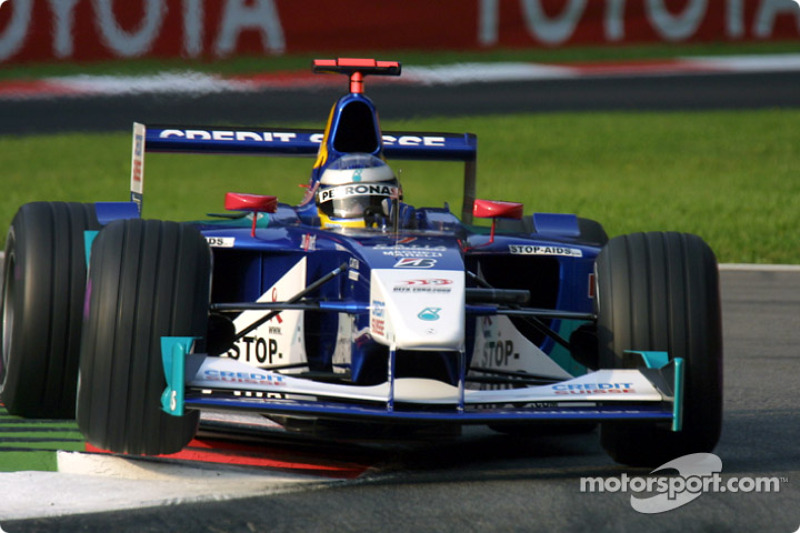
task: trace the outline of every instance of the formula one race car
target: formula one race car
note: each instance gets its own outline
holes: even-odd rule
[[[600,424],[602,445],[617,462],[650,466],[687,453],[713,450],[720,432],[722,395],[721,325],[717,265],[712,251],[698,236],[676,233],[638,233],[609,239],[599,223],[569,214],[523,214],[522,203],[475,199],[477,137],[472,134],[381,132],[374,103],[363,94],[365,75],[400,75],[398,62],[342,59],[314,61],[314,72],[347,74],[351,90],[334,104],[325,131],[134,125],[131,202],[68,203],[40,202],[23,205],[12,222],[6,246],[2,307],[2,399],[10,413],[31,417],[75,417],[89,442],[103,449],[130,454],[168,454],[180,450],[195,436],[201,411],[245,410],[283,421],[313,419],[359,426],[446,427],[480,424],[511,433],[566,424]],[[280,203],[274,196],[228,193],[224,204],[231,213],[205,221],[186,223],[141,219],[145,152],[316,156],[306,197],[297,207]],[[458,161],[464,164],[464,199],[460,219],[446,207],[415,208],[404,202],[401,186],[387,161],[396,159]],[[490,225],[473,225],[476,218],[492,219]]]

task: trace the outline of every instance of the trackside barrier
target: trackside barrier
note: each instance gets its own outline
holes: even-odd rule
[[[145,57],[165,58],[212,59],[246,55],[275,55],[327,51],[336,52],[359,50],[483,50],[491,48],[620,45],[649,43],[730,42],[800,39],[800,7],[792,0],[653,0],[649,1],[597,0],[406,0],[402,2],[365,2],[361,0],[183,0],[94,1],[38,0],[8,0],[0,5],[0,63],[111,60]]]

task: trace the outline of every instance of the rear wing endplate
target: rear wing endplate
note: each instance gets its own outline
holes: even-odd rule
[[[144,152],[281,156],[306,157],[316,157],[324,136],[322,131],[304,129],[247,128],[164,126],[134,123],[131,180],[131,200],[137,203],[141,211],[144,176]],[[450,161],[463,162],[465,166],[464,177],[464,200],[461,219],[466,223],[472,223],[472,209],[476,192],[477,137],[471,133],[390,132],[383,132],[383,153],[388,159]]]

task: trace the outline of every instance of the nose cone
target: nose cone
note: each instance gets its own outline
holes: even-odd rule
[[[392,269],[373,269],[371,273],[370,322],[370,333],[375,340],[387,345],[395,345],[398,349],[425,350],[460,350],[464,344],[465,328],[465,280],[463,271],[450,270]]]

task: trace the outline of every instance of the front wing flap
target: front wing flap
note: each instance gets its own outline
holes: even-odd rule
[[[185,408],[204,410],[247,410],[268,414],[290,414],[334,418],[391,421],[446,422],[468,424],[514,421],[576,420],[592,421],[615,420],[642,420],[671,422],[674,431],[681,430],[683,367],[680,357],[665,363],[658,368],[626,369],[603,369],[561,382],[513,389],[491,390],[471,390],[430,379],[416,378],[399,378],[372,386],[325,383],[254,367],[228,358],[189,353],[193,338],[163,338],[162,351],[167,388],[162,398],[162,407],[169,415],[182,416]]]

